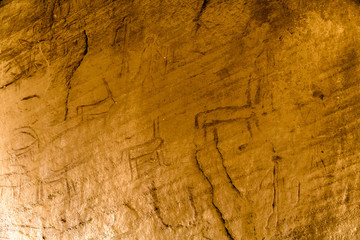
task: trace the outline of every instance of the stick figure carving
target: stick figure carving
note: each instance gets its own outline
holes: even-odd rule
[[[162,53],[160,46],[158,46],[157,39],[155,36],[147,36],[145,43],[145,47],[141,55],[141,63],[139,67],[138,71],[135,76],[135,79],[139,78],[141,82],[141,87],[148,89],[155,88],[155,82],[159,79],[164,79],[166,74],[167,58],[166,53]]]

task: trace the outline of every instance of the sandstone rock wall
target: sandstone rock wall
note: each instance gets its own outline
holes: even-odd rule
[[[0,239],[245,239],[360,239],[359,110],[360,91],[359,80],[360,6],[358,1],[255,0],[251,1],[213,0],[142,0],[1,0],[0,8]]]

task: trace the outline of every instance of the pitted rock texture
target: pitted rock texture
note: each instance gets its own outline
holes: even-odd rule
[[[360,239],[360,161],[359,157],[360,91],[360,5],[358,1],[255,0],[251,1],[203,0],[140,1],[135,0],[1,0],[0,8],[0,239],[221,239],[261,240],[266,239]]]

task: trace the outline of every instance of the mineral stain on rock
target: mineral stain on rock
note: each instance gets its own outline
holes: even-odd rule
[[[321,91],[314,91],[313,93],[313,97],[317,98],[321,98],[319,99],[323,100],[325,96],[324,95]]]

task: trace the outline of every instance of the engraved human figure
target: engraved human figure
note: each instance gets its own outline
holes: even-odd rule
[[[139,67],[138,71],[135,76],[135,79],[139,79],[142,87],[148,90],[156,88],[155,82],[157,82],[165,77],[167,60],[164,53],[160,52],[160,48],[157,43],[156,36],[150,36],[146,38],[145,47],[141,55],[141,63]]]
[[[126,76],[129,72],[129,61],[130,55],[129,57],[128,47],[131,19],[128,17],[124,17],[120,25],[115,31],[114,43],[113,44],[118,46],[120,49],[120,54],[122,55],[121,64],[120,77]]]

